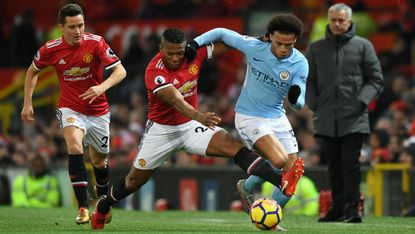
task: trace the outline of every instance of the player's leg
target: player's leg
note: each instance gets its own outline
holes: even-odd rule
[[[223,131],[215,134],[210,141],[209,146],[207,152],[208,155],[222,155],[226,157],[232,156],[235,163],[250,175],[255,175],[275,185],[275,186],[279,186],[281,182],[281,176],[280,171],[271,166],[271,164],[257,154],[256,152],[252,151],[245,147],[242,147],[240,142],[233,138],[228,134]],[[243,187],[244,185],[243,181],[239,181],[237,185],[238,192],[239,192],[241,197],[244,210],[249,213],[251,205],[254,201],[254,195],[246,192]],[[228,154],[224,152],[216,151],[223,148],[238,149],[239,146],[240,150],[235,154]]]
[[[108,193],[109,181],[109,169],[107,161],[107,158],[108,154],[106,153],[101,153],[91,146],[89,146],[89,151],[90,155],[91,163],[93,167],[96,183],[94,189],[98,198],[102,196],[103,195],[107,195]]]
[[[287,166],[286,167],[288,159],[288,155],[284,147],[278,139],[270,133],[270,134],[263,135],[263,136],[256,140],[254,144],[254,148],[259,152],[259,154],[269,161],[275,168],[282,169],[286,169],[292,168]]]
[[[110,210],[111,206],[137,190],[148,181],[157,168],[161,166],[164,162],[170,158],[179,147],[181,139],[176,136],[180,136],[180,128],[162,125],[149,121],[148,120],[146,127],[146,131],[143,136],[139,146],[139,150],[128,175],[125,177],[117,181],[110,187],[108,196],[99,200],[94,211],[91,224],[93,229],[102,229],[105,224],[105,216]]]
[[[91,223],[93,229],[103,229],[105,225],[106,217],[111,208],[111,206],[139,189],[143,185],[146,183],[156,170],[157,169],[145,170],[138,169],[132,166],[130,172],[126,177],[122,178],[113,184],[110,189],[108,196],[100,198],[97,203],[93,215]]]
[[[56,114],[61,126],[64,139],[66,144],[69,157],[68,160],[68,171],[74,193],[78,203],[78,214],[76,218],[76,224],[84,224],[89,222],[90,218],[89,211],[89,207],[87,195],[87,187],[88,183],[87,174],[87,170],[85,166],[83,154],[83,141],[85,129],[85,125],[83,119],[75,112],[67,108],[60,108]]]
[[[108,194],[109,180],[109,168],[107,164],[107,158],[108,154],[106,153],[102,153],[98,152],[95,148],[90,145],[89,148],[91,163],[93,167],[96,183],[94,187],[94,192],[95,192],[98,199],[107,195]],[[106,216],[105,223],[110,223],[112,219],[112,211],[108,212]]]
[[[108,112],[107,114],[100,116],[89,117],[86,122],[87,129],[87,133],[85,136],[85,144],[89,146],[89,152],[91,163],[93,167],[96,181],[96,185],[94,187],[97,197],[99,197],[103,195],[107,195],[108,191],[109,181],[109,168],[107,163],[108,155],[110,148],[109,144],[110,140],[110,132],[109,127],[110,119],[110,115]]]
[[[183,137],[185,143],[184,146],[184,150],[188,152],[203,155],[232,158],[236,164],[249,174],[257,175],[275,185],[280,185],[281,180],[281,176],[280,172],[271,166],[267,161],[263,159],[256,153],[243,146],[243,143],[233,137],[220,127],[216,127],[214,131],[193,120],[192,125]]]
[[[283,178],[285,184],[284,191],[290,197],[295,191],[296,185],[303,172],[303,163],[301,162],[296,163],[300,167],[293,167],[297,159],[296,154],[298,151],[298,145],[291,126],[286,116],[283,116],[277,119],[267,119],[249,116],[237,113],[235,117],[235,125],[245,145],[249,148],[254,148],[265,158],[271,162],[275,167],[284,169],[285,178]],[[247,179],[248,180],[237,182],[241,185],[237,186],[242,189],[238,189],[242,197],[244,193],[242,193],[243,188],[246,192],[253,191],[258,186],[264,182],[259,179],[252,176]]]
[[[257,128],[259,133],[250,137],[254,143],[254,148],[260,152],[263,156],[269,160],[273,158],[282,158],[286,159],[283,163],[283,173],[281,189],[286,196],[292,196],[295,192],[297,183],[304,172],[304,162],[301,158],[297,158],[298,144],[292,128],[288,119],[285,115],[275,120],[265,119],[261,119]],[[247,122],[251,121],[250,125],[256,126],[255,123],[260,120],[251,117]]]
[[[242,201],[244,212],[249,213],[250,208],[254,201],[255,200],[254,193],[255,188],[265,182],[265,180],[258,176],[252,175],[246,179],[242,179],[237,182],[237,189]]]
[[[85,121],[87,129],[87,133],[85,136],[84,143],[89,146],[89,153],[90,159],[94,172],[96,183],[94,186],[94,192],[96,193],[97,199],[108,194],[109,180],[109,168],[107,163],[108,155],[110,149],[109,145],[110,139],[109,125],[110,121],[110,113],[108,113],[100,116],[89,116]],[[108,212],[105,222],[110,224],[112,217],[112,212]]]
[[[246,179],[240,180],[243,181],[243,189],[248,193],[252,194],[258,186],[265,182],[266,181],[257,176],[251,175]]]
[[[255,148],[260,155],[266,159],[276,168],[281,169],[287,164],[288,156],[284,146],[276,136],[275,133],[277,131],[281,131],[280,128],[286,130],[278,125],[289,124],[288,120],[284,121],[286,119],[281,118],[276,120],[274,119],[267,119],[256,117],[249,116],[238,113],[236,113],[235,118],[235,125],[238,132],[244,144],[250,149]]]
[[[254,191],[257,186],[262,184],[266,181],[261,178],[260,177],[251,175],[246,179],[242,179],[238,181],[237,186],[238,191],[241,197],[243,203],[248,203],[248,207],[244,207],[244,209],[249,208],[249,207],[253,202],[255,200],[254,195]],[[273,200],[277,201],[278,204],[283,208],[288,203],[292,196],[288,196],[284,194],[281,190],[281,188],[277,187],[274,186],[272,196],[271,196]],[[245,211],[248,212],[248,210]]]

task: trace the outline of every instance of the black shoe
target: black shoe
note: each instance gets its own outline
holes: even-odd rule
[[[362,223],[362,218],[358,215],[354,216],[352,216],[345,219],[344,222],[345,223]]]
[[[329,210],[329,211],[326,216],[319,219],[318,222],[340,222],[344,220],[345,218],[343,212],[338,211],[334,210]]]

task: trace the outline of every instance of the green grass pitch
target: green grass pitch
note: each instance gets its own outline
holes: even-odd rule
[[[202,212],[204,211],[190,212],[173,211],[159,212],[128,211],[116,209],[114,210],[112,223],[106,225],[104,230],[100,231],[92,231],[90,224],[76,226],[74,220],[77,210],[73,208],[39,209],[27,208],[22,208],[0,207],[0,232],[7,233],[95,233],[99,232],[112,233],[211,233],[257,233],[262,231],[255,228],[250,222],[248,216],[241,212]],[[370,216],[364,218],[364,222],[360,224],[326,223],[316,223],[317,216],[311,217],[284,214],[281,224],[284,228],[288,229],[288,233],[303,233],[307,234],[318,233],[369,233],[373,234],[388,233],[415,233],[415,218],[388,217],[378,218]]]

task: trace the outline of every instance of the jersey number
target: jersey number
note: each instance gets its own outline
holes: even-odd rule
[[[105,147],[103,148],[108,147],[108,138],[109,137],[105,136],[103,137],[102,137],[101,141],[104,143],[100,146],[103,147]]]
[[[199,133],[200,130],[202,133],[208,130],[208,128],[198,127],[196,129],[195,127],[195,132],[198,133]]]

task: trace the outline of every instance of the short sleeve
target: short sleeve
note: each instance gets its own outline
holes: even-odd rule
[[[47,66],[51,65],[50,59],[51,55],[50,54],[46,48],[46,46],[44,45],[38,50],[34,57],[33,62],[34,65],[37,70],[40,70],[47,67]]]
[[[106,70],[110,69],[118,64],[122,63],[121,62],[120,60],[103,38],[99,41],[98,49],[97,52],[102,64],[105,68]]]
[[[148,70],[146,71],[145,80],[146,89],[152,92],[155,93],[159,90],[168,86],[172,85],[167,72],[164,71],[159,69],[155,69],[153,70]]]

